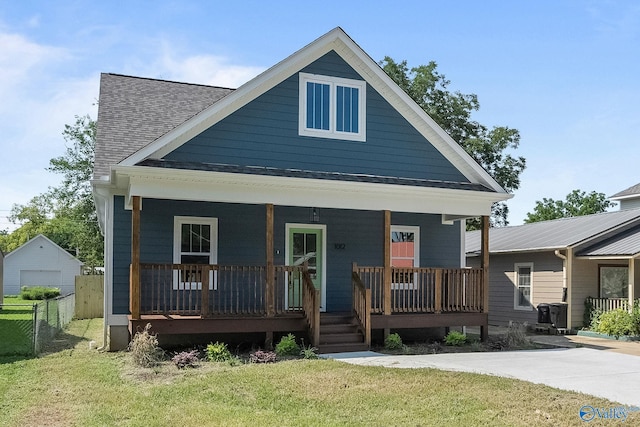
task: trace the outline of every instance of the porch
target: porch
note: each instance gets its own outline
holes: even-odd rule
[[[339,348],[369,348],[372,330],[402,329],[459,326],[481,326],[486,332],[487,318],[484,302],[485,290],[480,269],[462,269],[361,267],[354,263],[352,274],[352,313],[340,313],[351,327],[344,335],[338,337],[335,326],[321,327],[320,292],[315,289],[306,266],[228,266],[216,265],[140,263],[139,294],[132,279],[129,329],[132,334],[150,322],[154,331],[161,335],[232,333],[265,333],[268,342],[276,332],[298,332],[308,336],[309,343],[323,351]],[[348,342],[347,335],[356,341]]]

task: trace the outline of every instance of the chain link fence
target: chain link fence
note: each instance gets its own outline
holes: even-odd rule
[[[31,304],[6,304],[1,306],[0,313],[0,355],[38,355],[42,350],[44,345],[52,341],[57,334],[74,318],[75,304],[75,293],[63,297],[35,302]]]

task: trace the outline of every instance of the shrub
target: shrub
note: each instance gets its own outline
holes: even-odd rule
[[[164,359],[164,351],[159,347],[158,342],[157,335],[150,333],[151,325],[148,323],[142,332],[137,332],[129,345],[129,350],[131,353],[135,364],[142,367],[151,367],[156,365]]]
[[[176,354],[174,356],[171,361],[180,369],[188,367],[196,367],[199,361],[198,354],[198,350],[194,350],[190,351],[183,351]]]
[[[508,348],[526,346],[532,344],[526,333],[527,331],[528,323],[526,322],[524,323],[512,322],[509,326],[507,330],[505,338],[506,344]]]
[[[600,317],[603,313],[603,311],[598,309],[593,309],[591,312],[590,316],[589,329],[596,331],[598,330],[600,321]]]
[[[317,350],[318,349],[314,347],[310,345],[310,346],[306,347],[303,345],[299,355],[306,359],[318,359]]]
[[[276,353],[272,351],[257,350],[253,353],[251,353],[249,361],[252,363],[272,363],[276,362]]]
[[[39,286],[35,286],[31,287],[27,286],[23,286],[21,289],[21,298],[24,300],[42,300],[54,298],[58,297],[62,294],[59,288],[54,288]]]
[[[390,334],[385,338],[384,345],[385,349],[390,350],[399,350],[404,348],[404,346],[401,338],[399,334],[397,333],[392,333],[394,334]]]
[[[214,362],[229,362],[233,360],[233,356],[225,343],[221,343],[216,341],[216,343],[211,343],[206,347],[207,360]]]
[[[445,344],[451,346],[461,346],[465,344],[467,340],[467,336],[465,334],[458,331],[451,331],[446,335],[445,340]]]
[[[599,317],[599,323],[597,327],[596,332],[604,333],[619,338],[620,336],[633,335],[638,334],[638,324],[634,324],[634,316],[625,309],[621,308],[603,313]]]
[[[296,343],[296,339],[293,334],[289,333],[288,335],[282,337],[276,346],[275,349],[277,356],[298,356],[300,353],[300,346]]]

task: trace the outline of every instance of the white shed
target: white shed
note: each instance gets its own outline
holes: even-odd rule
[[[75,292],[75,276],[81,275],[83,263],[43,235],[39,234],[35,237],[17,249],[5,255],[3,277],[5,295],[18,295],[22,286],[40,286],[60,288],[62,296]]]

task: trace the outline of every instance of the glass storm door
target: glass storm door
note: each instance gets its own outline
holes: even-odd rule
[[[288,255],[287,264],[292,266],[303,265],[306,261],[311,279],[316,289],[320,290],[322,295],[323,253],[323,230],[316,228],[304,228],[292,227],[288,229]],[[295,280],[288,283],[287,295],[288,299],[288,307],[293,308],[302,307],[302,284]]]

